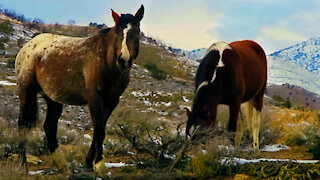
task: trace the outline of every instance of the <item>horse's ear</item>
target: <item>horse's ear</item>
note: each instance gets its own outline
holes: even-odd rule
[[[116,12],[111,9],[112,13],[112,16],[116,25],[117,25],[120,18],[120,17]]]
[[[136,11],[135,18],[140,22],[142,20],[144,13],[144,7],[142,4],[141,6],[137,12]]]

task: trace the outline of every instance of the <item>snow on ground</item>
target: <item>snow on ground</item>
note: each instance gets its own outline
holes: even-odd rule
[[[15,86],[16,84],[17,83],[13,83],[5,80],[1,80],[3,81],[0,81],[0,85],[9,86]]]
[[[219,161],[223,164],[228,163],[233,163],[235,164],[242,165],[250,163],[270,162],[291,162],[304,164],[313,163],[317,163],[320,161],[318,160],[300,160],[282,159],[266,159],[268,158],[252,159],[250,160],[242,158],[234,158],[230,159],[227,157],[224,158]]]
[[[281,150],[290,149],[290,147],[280,144],[277,144],[273,145],[267,145],[261,149],[261,151],[268,152],[276,152]]]
[[[28,174],[31,175],[40,175],[44,174],[44,170],[39,170],[37,171],[29,171]]]
[[[107,168],[122,167],[129,166],[133,166],[133,164],[128,164],[121,162],[119,163],[104,163],[105,167]]]

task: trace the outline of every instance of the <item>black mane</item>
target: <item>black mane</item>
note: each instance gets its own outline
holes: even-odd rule
[[[197,70],[195,80],[195,84],[196,90],[200,84],[205,81],[206,81],[210,82],[212,78],[214,72],[219,61],[220,56],[218,51],[216,50],[211,50],[202,60]]]

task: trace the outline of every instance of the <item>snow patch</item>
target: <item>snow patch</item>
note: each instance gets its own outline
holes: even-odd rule
[[[317,163],[320,161],[318,160],[299,160],[281,159],[266,159],[268,158],[252,159],[250,160],[242,158],[234,158],[230,160],[230,159],[226,157],[222,159],[219,161],[223,164],[228,163],[226,164],[233,162],[231,163],[242,165],[250,163],[270,162],[291,162],[303,164]]]
[[[273,145],[269,145],[263,146],[265,147],[261,149],[261,151],[268,152],[275,152],[283,150],[290,149],[290,147],[280,144],[277,144]]]
[[[1,80],[3,81],[0,81],[0,85],[9,86],[15,86],[16,84],[17,83],[13,83],[5,80]]]
[[[121,162],[119,163],[104,163],[105,167],[107,168],[122,167],[129,166],[133,166],[133,164],[128,164]]]
[[[40,175],[44,174],[44,170],[39,170],[37,171],[29,171],[28,174],[31,175]]]

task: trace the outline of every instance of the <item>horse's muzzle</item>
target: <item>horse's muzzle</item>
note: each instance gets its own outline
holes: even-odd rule
[[[129,60],[122,59],[124,58],[119,57],[118,60],[119,70],[122,72],[127,72],[131,69],[132,65],[132,64],[133,58],[132,60],[131,56]]]

